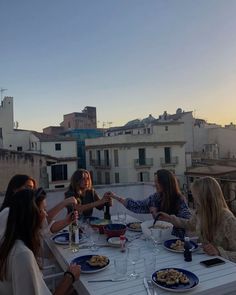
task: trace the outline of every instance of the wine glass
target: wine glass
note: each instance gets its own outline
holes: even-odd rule
[[[136,273],[135,267],[136,263],[140,258],[140,247],[139,247],[135,245],[132,245],[128,246],[128,258],[131,262],[133,267],[132,273],[130,275],[131,278],[136,279],[139,275],[140,274]]]
[[[162,242],[162,229],[154,228],[155,229],[151,229],[151,238],[154,244],[154,251],[156,254],[159,253],[160,249],[159,251],[158,244],[159,246]]]

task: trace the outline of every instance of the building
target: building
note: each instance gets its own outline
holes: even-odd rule
[[[40,177],[38,181],[40,183],[44,183],[44,187],[57,188],[66,187],[69,183],[71,176],[78,166],[77,149],[77,143],[75,139],[61,136],[53,136],[33,131],[27,130],[14,129],[13,106],[13,97],[5,97],[1,103],[0,112],[0,147],[5,150],[22,152],[22,158],[26,153],[31,154],[37,154],[48,158],[44,161],[44,165],[33,165],[34,169],[39,170],[32,172],[32,168],[28,173],[32,173],[32,175],[39,175]],[[21,171],[25,170],[21,161],[17,161],[17,170],[15,166],[16,162],[10,160],[6,169],[11,170],[14,176],[16,170]],[[18,160],[20,157],[18,154]]]
[[[69,129],[90,129],[97,128],[97,124],[96,107],[87,106],[81,111],[83,112],[76,112],[64,115],[64,119],[62,123],[59,125],[62,127],[66,130]]]
[[[184,183],[185,162],[184,133],[184,124],[181,122],[161,122],[151,119],[151,122],[132,122],[132,124],[128,124],[123,127],[111,128],[105,136],[94,139],[85,139],[87,169],[91,171],[94,183],[99,184],[119,183],[140,182],[154,182],[154,174],[157,169],[164,168],[171,170],[176,174],[181,184]]]

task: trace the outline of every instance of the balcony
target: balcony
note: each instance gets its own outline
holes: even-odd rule
[[[110,163],[108,162],[110,161],[100,160],[101,161],[97,160],[91,160],[90,163],[90,165],[94,167],[94,168],[101,169],[110,169],[111,167]]]
[[[176,157],[171,157],[169,160],[170,161],[165,161],[168,159],[162,158],[160,158],[160,163],[162,167],[175,166],[179,163],[179,159],[176,155]]]
[[[144,159],[135,159],[134,162],[134,166],[136,169],[143,168],[149,168],[153,166],[153,158],[146,158]]]

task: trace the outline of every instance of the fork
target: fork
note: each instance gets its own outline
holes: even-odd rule
[[[151,291],[153,295],[158,295],[156,290],[151,280],[147,280],[147,281],[149,288]]]

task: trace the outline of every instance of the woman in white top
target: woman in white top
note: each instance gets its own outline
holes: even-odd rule
[[[3,237],[0,242],[0,295],[44,295],[51,294],[44,281],[36,258],[40,256],[41,234],[40,236],[42,222],[46,216],[45,205],[43,201],[39,207],[36,205],[34,191],[26,189],[24,189],[17,192],[12,196],[12,200],[9,204],[9,212],[6,229]],[[78,279],[80,274],[80,267],[76,265],[71,265],[57,288],[54,293],[55,295],[70,294],[74,280]]]

